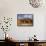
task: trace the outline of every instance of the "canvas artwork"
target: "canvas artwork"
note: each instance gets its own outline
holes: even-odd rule
[[[17,26],[33,26],[33,14],[17,14]]]

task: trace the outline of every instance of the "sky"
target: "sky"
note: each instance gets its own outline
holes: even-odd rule
[[[33,19],[33,14],[17,14],[17,19],[27,19],[25,18]]]

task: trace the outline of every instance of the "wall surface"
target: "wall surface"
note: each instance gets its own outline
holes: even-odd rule
[[[37,39],[42,40],[46,40],[45,35],[46,34],[45,31],[46,27],[45,29],[46,26],[45,25],[46,21],[45,23],[46,20],[45,19],[46,12],[45,14],[46,10],[46,8],[42,7],[38,8],[35,8],[31,7],[28,0],[0,0],[0,21],[4,16],[8,17],[12,17],[13,19],[12,25],[10,31],[8,31],[9,36],[13,38],[13,39],[20,40],[28,40],[29,38],[30,37],[31,37],[35,34],[37,37]],[[33,26],[31,26],[29,27],[30,26],[25,27],[21,27],[23,26],[19,27],[17,25],[17,15],[18,13],[23,14],[33,14]],[[0,36],[1,34],[0,39],[4,39],[4,37],[1,37],[4,35],[3,31],[0,31]],[[1,29],[0,28],[0,30],[1,30]],[[3,33],[3,34],[2,35],[2,33]]]

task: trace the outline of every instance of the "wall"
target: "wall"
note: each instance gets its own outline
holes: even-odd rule
[[[43,7],[40,7],[40,8],[34,8],[30,6],[29,1],[28,0],[0,0],[0,15],[1,17],[6,16],[6,17],[12,17],[13,19],[12,25],[10,31],[8,31],[8,34],[10,34],[10,37],[13,37],[14,39],[16,39],[16,40],[26,40],[29,39],[29,37],[32,37],[35,34],[37,35],[37,39],[39,39],[39,40],[44,40],[45,39],[45,35],[46,33],[45,33],[45,28],[44,27],[45,27],[45,21],[44,20],[45,20],[45,16],[46,14],[45,13],[46,12],[46,8]],[[17,15],[18,13],[26,13],[26,14],[28,13],[28,14],[34,14],[34,16],[33,16],[33,21],[34,21],[33,26],[29,27],[27,26],[27,27],[19,27],[17,26]],[[2,39],[2,38],[4,39],[4,37],[0,36],[0,39]],[[2,33],[2,31],[0,32],[0,35],[3,35],[1,34]],[[4,33],[3,33],[4,34]],[[45,34],[44,33],[45,33]]]
[[[45,14],[45,22],[44,26],[45,24],[44,33],[44,39],[46,39],[46,12]]]

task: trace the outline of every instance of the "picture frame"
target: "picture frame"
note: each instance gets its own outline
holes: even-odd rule
[[[17,14],[17,26],[33,26],[33,14]]]

